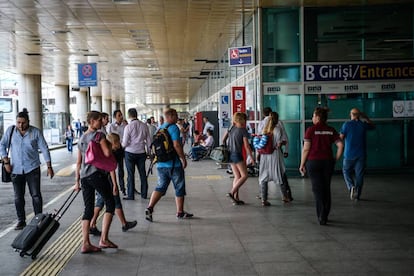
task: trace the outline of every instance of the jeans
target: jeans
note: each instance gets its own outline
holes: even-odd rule
[[[147,198],[148,189],[148,185],[146,173],[145,168],[145,162],[147,158],[146,153],[135,154],[133,153],[125,152],[125,163],[128,175],[127,180],[127,194],[129,199],[134,199],[135,187],[135,166],[137,167],[140,176],[141,188],[141,197],[145,199]]]
[[[207,152],[207,148],[206,148],[203,146],[195,146],[191,148],[191,155],[194,160],[198,160],[203,157],[203,155]]]
[[[120,190],[124,193],[125,192],[124,173],[124,156],[125,154],[124,149],[120,148],[121,149],[116,150],[114,154],[117,161],[117,168],[118,182]]]
[[[81,189],[83,197],[85,207],[83,216],[81,220],[91,220],[93,216],[94,212],[95,198],[95,190],[103,197],[106,207],[106,213],[110,213],[113,214],[115,209],[115,203],[114,198],[112,192],[112,188],[109,181],[108,174],[97,171],[91,175],[87,177],[81,178]]]
[[[331,206],[331,179],[333,172],[335,162],[332,160],[308,160],[306,164],[306,168],[308,172],[312,184],[312,188],[314,195],[316,203],[316,207],[317,215],[319,221],[323,220],[327,221]]]
[[[70,152],[74,151],[73,150],[73,138],[68,138],[66,141],[67,146],[67,150]]]
[[[25,192],[26,182],[27,182],[30,194],[32,198],[32,204],[34,209],[34,213],[37,214],[42,213],[43,203],[42,197],[40,189],[40,166],[30,172],[23,174],[12,174],[12,179],[14,191],[15,204],[17,215],[19,221],[26,221],[25,208]]]
[[[362,191],[363,183],[363,178],[365,170],[365,158],[363,157],[358,157],[360,158],[352,159],[344,159],[343,162],[343,174],[345,182],[349,191],[354,186],[357,192],[357,194],[358,200]],[[355,175],[355,180],[353,177],[353,172]]]

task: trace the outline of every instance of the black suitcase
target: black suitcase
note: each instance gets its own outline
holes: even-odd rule
[[[37,214],[25,228],[17,235],[12,244],[12,247],[16,250],[14,251],[20,252],[21,257],[27,256],[31,256],[32,259],[36,259],[37,255],[48,241],[58,229],[60,225],[59,220],[62,216],[67,210],[73,201],[76,197],[78,193],[73,190],[69,196],[58,210],[51,214],[47,213]]]

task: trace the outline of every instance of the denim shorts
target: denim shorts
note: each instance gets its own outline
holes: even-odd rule
[[[243,153],[235,152],[230,152],[229,157],[229,162],[232,163],[236,164],[241,162],[244,161],[242,154]]]
[[[104,201],[100,193],[96,192],[96,198],[95,207],[98,207],[102,209],[104,206]],[[116,195],[112,196],[114,197],[115,205],[115,209],[122,209],[122,205],[119,194],[118,195],[114,196]]]
[[[157,168],[158,176],[158,183],[156,187],[155,186],[155,191],[162,193],[164,196],[166,192],[171,181],[172,181],[175,189],[175,193],[176,197],[182,197],[186,195],[184,169],[180,166],[181,167],[167,168]]]

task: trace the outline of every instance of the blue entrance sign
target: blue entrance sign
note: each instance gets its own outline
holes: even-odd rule
[[[252,51],[252,46],[245,46],[243,47],[237,47],[229,48],[229,66],[242,66],[251,65],[253,64]]]
[[[221,98],[221,104],[225,105],[229,104],[229,96],[227,95],[222,95]]]
[[[86,64],[78,64],[78,77],[79,87],[86,87],[97,86],[97,64],[95,63],[90,63]]]

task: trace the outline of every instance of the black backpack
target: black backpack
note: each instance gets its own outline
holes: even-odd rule
[[[175,160],[177,154],[173,146],[173,142],[171,136],[168,131],[168,129],[171,125],[170,123],[167,127],[159,129],[154,135],[153,137],[153,141],[151,145],[151,149],[152,153],[155,157],[154,162],[164,162],[172,160]]]

